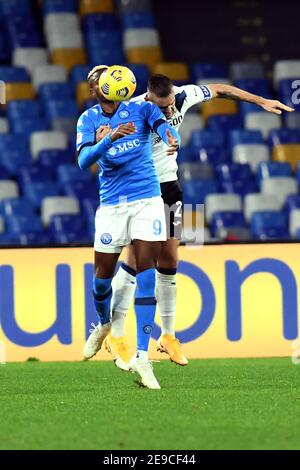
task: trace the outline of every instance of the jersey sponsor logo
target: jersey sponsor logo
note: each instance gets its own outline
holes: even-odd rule
[[[140,147],[140,141],[139,139],[135,139],[130,141],[122,143],[123,144],[118,144],[113,147],[111,147],[108,151],[109,154],[114,156],[115,155],[119,153],[122,153],[132,149]]]
[[[125,119],[129,117],[130,113],[126,110],[122,110],[119,112],[119,116],[121,119]]]
[[[109,233],[103,233],[101,236],[101,242],[106,245],[110,244],[112,241],[112,235]]]

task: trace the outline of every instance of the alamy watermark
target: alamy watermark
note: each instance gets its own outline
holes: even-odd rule
[[[3,341],[0,341],[0,365],[6,363],[6,356],[5,345]]]
[[[5,82],[0,80],[0,105],[5,105],[6,103],[6,89]]]

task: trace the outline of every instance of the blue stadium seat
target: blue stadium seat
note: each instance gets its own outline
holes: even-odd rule
[[[8,16],[10,17],[15,15],[21,15],[25,16],[26,15],[30,16],[31,15],[31,11],[32,5],[30,0],[1,0],[0,5],[0,16]]]
[[[91,14],[84,15],[82,21],[83,29],[84,33],[97,32],[107,30],[117,30],[118,27],[116,15],[109,13],[97,13]]]
[[[8,45],[11,51],[17,48],[36,47],[42,47],[42,40],[40,34],[36,31],[32,30],[28,28],[25,30],[21,30],[17,31],[12,29],[8,31],[7,36]]]
[[[221,192],[238,194],[242,197],[247,196],[245,195],[250,194],[258,192],[258,187],[254,179],[247,180],[241,179],[237,179],[233,180],[224,180],[219,182]]]
[[[58,166],[61,164],[75,163],[75,159],[72,155],[68,150],[42,150],[39,154],[37,165],[41,166],[47,171],[49,175],[49,180],[55,177]]]
[[[278,145],[279,144],[300,143],[300,129],[282,129],[284,128],[276,130],[272,130],[269,135],[269,139],[268,139],[270,146]]]
[[[136,91],[134,95],[136,96],[145,93],[147,90],[147,84],[150,73],[149,68],[144,64],[124,64],[131,69],[135,76],[137,81],[137,86]]]
[[[257,174],[257,180],[259,184],[263,179],[264,179],[272,177],[277,177],[292,176],[292,169],[289,163],[285,162],[263,162],[258,165]]]
[[[94,220],[95,215],[96,211],[99,206],[99,197],[96,197],[92,198],[85,198],[82,200],[81,201],[82,210],[86,218],[86,220],[89,220],[91,218]]]
[[[295,238],[296,240],[300,240],[300,229],[299,227],[296,231]]]
[[[213,180],[192,180],[186,181],[183,185],[183,200],[184,204],[203,204],[206,196],[209,194],[218,192],[217,183]]]
[[[264,78],[254,78],[252,79],[241,79],[237,80],[234,82],[234,86],[235,86],[242,89],[254,94],[259,94],[257,95],[265,96],[270,95],[271,90],[270,88],[270,84],[268,80]]]
[[[229,138],[229,146],[231,150],[232,150],[235,145],[242,144],[259,144],[263,143],[263,139],[262,134],[259,130],[233,130],[229,132],[228,140]]]
[[[49,227],[49,231],[51,235],[58,233],[66,233],[74,231],[77,232],[83,231],[87,228],[84,220],[81,215],[56,215],[51,218],[50,226]]]
[[[10,148],[1,151],[0,156],[0,162],[3,167],[6,168],[9,173],[13,175],[17,175],[21,168],[30,166],[31,162],[31,157],[30,153],[26,150],[14,149],[10,147]],[[20,134],[14,137],[19,140],[19,137],[23,137],[23,134]]]
[[[29,231],[25,233],[14,234],[13,238],[12,240],[22,246],[45,246],[50,245],[51,241],[49,236],[46,231]]]
[[[16,134],[21,134],[26,135],[28,138],[32,132],[41,131],[45,131],[49,129],[49,125],[47,120],[44,118],[38,117],[40,118],[33,118],[15,119],[10,122],[11,131]]]
[[[49,101],[54,100],[71,100],[74,96],[74,91],[69,83],[50,83],[48,84],[42,84],[39,88],[39,93],[40,99],[45,106]]]
[[[239,109],[241,117],[244,118],[248,115],[247,114],[255,112],[255,113],[260,112],[264,112],[263,108],[262,107],[252,103],[242,101],[240,102],[239,103]]]
[[[4,246],[5,247],[19,245],[19,243],[18,242],[13,240],[11,234],[7,233],[0,233],[0,246]]]
[[[300,161],[297,166],[296,174],[298,182],[299,189],[300,191]]]
[[[75,84],[76,85],[80,82],[85,81],[87,80],[87,76],[91,69],[92,69],[92,65],[78,65],[74,67],[73,67],[70,73],[70,76],[71,82]]]
[[[46,168],[45,168],[40,165],[36,164],[29,167],[27,167],[21,168],[17,176],[18,182],[22,193],[24,193],[25,189],[25,187],[33,182],[38,182],[42,181],[46,182],[49,181],[50,177],[49,178],[49,173]]]
[[[36,215],[32,215],[20,214],[17,216],[11,216],[6,218],[6,225],[8,233],[21,233],[33,231],[43,231],[43,225],[41,219]]]
[[[78,116],[79,112],[76,101],[71,99],[66,99],[60,100],[56,100],[51,100],[45,103],[45,111],[46,115],[51,121],[56,118],[75,118]]]
[[[211,146],[216,147],[223,147],[225,143],[225,135],[221,131],[203,130],[193,130],[191,134],[190,141],[190,148],[209,147]]]
[[[35,100],[13,100],[7,103],[7,116],[11,123],[18,118],[21,120],[29,118],[39,119],[42,113],[41,107],[39,101]]]
[[[35,181],[27,185],[24,189],[25,189],[24,194],[25,198],[29,199],[29,200],[36,209],[40,208],[42,200],[46,197],[53,196],[58,196],[60,193],[60,185],[51,181],[45,182],[46,181],[40,182]]]
[[[178,151],[177,164],[180,165],[184,163],[191,163],[195,161],[194,155],[192,153],[189,148],[190,147],[181,147]]]
[[[73,182],[80,181],[85,182],[89,184],[93,182],[95,182],[95,178],[91,172],[87,171],[83,171],[76,165],[68,164],[59,165],[59,166],[57,170],[57,180],[61,183],[63,184],[69,182]]]
[[[64,183],[62,187],[63,191],[66,196],[74,197],[80,200],[88,198],[96,198],[97,195],[99,191],[96,182],[95,183],[88,181],[71,181]]]
[[[293,88],[293,85],[295,81],[295,79],[283,79],[285,80],[280,80],[278,86],[278,98],[287,105],[292,107],[298,111],[300,111],[300,103],[297,103],[296,100],[292,100],[292,94],[296,92],[297,97],[299,97],[299,93],[297,93],[295,88]]]
[[[0,68],[0,76],[1,80],[8,83],[19,82],[26,82],[30,81],[30,78],[25,68],[21,67],[17,67],[1,65]]]
[[[123,50],[121,44],[112,47],[109,43],[104,42],[101,46],[95,46],[88,48],[88,52],[89,62],[95,66],[99,64],[114,65],[112,64],[124,63],[125,61]],[[110,45],[104,48],[103,44],[108,44]]]
[[[10,51],[8,47],[6,36],[2,30],[0,28],[0,63],[2,62],[4,63],[8,61],[10,57]],[[1,68],[2,70],[3,68],[3,66],[0,66],[0,76],[2,80]],[[0,20],[1,22],[1,17]]]
[[[198,80],[208,78],[227,78],[228,76],[228,70],[226,66],[224,64],[220,63],[196,63],[191,66],[191,71],[192,77],[195,82]]]
[[[241,128],[242,126],[242,121],[239,115],[229,115],[224,114],[226,115],[220,115],[210,116],[207,121],[207,127],[209,130],[216,131],[229,131],[235,129]]]
[[[231,181],[240,179],[241,180],[251,180],[252,176],[251,168],[249,164],[228,163],[226,164],[218,165],[216,168],[216,174],[220,182],[221,181]]]
[[[43,14],[45,15],[51,13],[58,13],[77,12],[78,10],[78,0],[43,0]]]
[[[284,208],[285,212],[289,213],[291,210],[296,209],[300,209],[300,195],[293,194],[288,196],[285,202]]]
[[[218,212],[214,212],[211,223],[211,232],[213,237],[216,237],[219,230],[224,228],[241,227],[246,227],[246,223],[242,212],[234,211],[222,211]]]
[[[273,239],[284,238],[288,239],[289,235],[286,215],[282,212],[272,211],[264,211],[260,212],[254,212],[251,219],[251,233],[255,239]]]
[[[206,162],[211,164],[215,166],[222,163],[226,163],[230,161],[230,155],[226,148],[222,148],[214,146],[208,146],[210,147],[191,148],[191,153],[193,157],[193,161],[197,161]]]
[[[85,34],[85,39],[86,45],[88,49],[97,48],[95,49],[108,48],[113,49],[118,47],[122,47],[122,38],[121,34],[118,30],[102,31],[96,30],[98,31],[90,31]],[[104,63],[106,62],[101,62]]]
[[[8,149],[12,151],[18,151],[21,153],[28,150],[28,139],[26,136],[22,135],[18,136],[18,138],[13,134],[0,134],[0,152],[2,152]]]
[[[26,215],[26,216],[30,217],[35,215],[35,210],[33,205],[27,199],[23,198],[9,198],[1,201],[0,204],[0,212],[5,219],[11,217],[18,217],[22,215]]]
[[[129,12],[125,12],[120,16],[121,24],[123,29],[134,28],[155,28],[155,20],[153,15],[151,11],[127,11]]]
[[[11,176],[9,171],[0,163],[0,180],[5,180],[10,179],[10,175]],[[1,157],[0,160],[1,162]]]

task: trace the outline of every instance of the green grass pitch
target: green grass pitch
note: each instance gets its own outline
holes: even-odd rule
[[[300,449],[300,366],[293,365],[289,358],[270,359],[191,360],[189,366],[182,368],[166,361],[154,364],[156,374],[162,386],[160,391],[139,388],[135,382],[135,375],[119,371],[111,362],[94,361],[89,363],[50,363],[30,362],[0,366],[0,449],[103,449],[107,450],[126,449],[130,450],[145,449],[153,450],[214,449]]]

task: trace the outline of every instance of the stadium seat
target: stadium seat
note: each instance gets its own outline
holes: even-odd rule
[[[83,38],[81,31],[66,30],[68,31],[62,31],[58,33],[51,33],[47,40],[47,44],[50,51],[62,48],[65,49],[83,48],[84,43]]]
[[[68,147],[68,141],[67,136],[65,133],[57,131],[49,131],[47,132],[34,132],[30,137],[30,148],[32,156],[34,160],[38,159],[39,153],[43,150],[66,150]]]
[[[66,72],[64,67],[56,65],[50,65],[46,65],[38,66],[35,70],[33,74],[33,84],[36,90],[38,90],[42,84],[57,83],[63,83],[67,82],[67,77]]]
[[[245,197],[245,195],[252,193],[258,192],[258,186],[255,180],[253,179],[246,180],[242,179],[233,179],[229,180],[223,180],[219,182],[219,184],[221,192],[228,193],[234,193],[238,194],[242,197]]]
[[[61,65],[65,67],[67,72],[68,72],[76,65],[86,64],[87,60],[85,50],[81,48],[68,49],[58,48],[60,49],[55,49],[51,51],[51,58],[53,64]]]
[[[231,100],[219,99],[217,100],[213,100],[202,103],[201,108],[201,113],[205,121],[210,117],[212,116],[219,115],[225,115],[236,114],[238,111],[237,104],[233,101]]]
[[[94,180],[95,179],[91,172],[87,171],[82,172],[78,166],[70,164],[63,164],[58,166],[57,171],[57,180],[61,183],[63,184],[69,182],[75,182],[79,181],[89,183],[91,184]]]
[[[254,212],[263,211],[281,211],[281,204],[279,200],[275,196],[271,194],[264,194],[260,193],[258,194],[249,194],[245,196],[244,203],[244,212],[246,220],[249,223]]]
[[[127,29],[134,28],[138,29],[147,28],[155,28],[155,20],[152,12],[148,10],[140,11],[124,11],[120,18],[121,25],[123,29]]]
[[[230,66],[229,74],[233,82],[242,79],[260,79],[265,78],[265,74],[263,66],[259,63],[255,62],[234,62]]]
[[[7,105],[7,116],[11,124],[15,120],[19,120],[22,122],[23,119],[32,118],[39,119],[42,115],[40,102],[36,100],[11,100]]]
[[[206,130],[196,130],[192,131],[190,139],[190,147],[197,149],[201,147],[223,147],[225,143],[225,138],[224,134],[220,131],[213,131],[204,129]]]
[[[39,96],[40,100],[45,108],[49,101],[62,100],[71,100],[74,96],[72,85],[71,87],[69,83],[52,83],[46,84],[47,83],[40,85],[39,92]]]
[[[184,163],[179,166],[178,172],[180,181],[188,181],[192,179],[214,179],[214,174],[213,167],[208,163],[194,162],[196,163]]]
[[[17,151],[21,153],[28,150],[28,138],[25,136],[20,136],[16,139],[15,135],[10,133],[8,134],[0,134],[0,150],[1,154],[8,149],[11,151]]]
[[[272,195],[277,198],[282,208],[288,195],[293,194],[297,194],[298,190],[297,179],[290,177],[278,177],[276,178],[270,178],[262,180],[261,185],[261,189],[262,193],[268,195]]]
[[[42,219],[44,226],[48,226],[51,222],[51,218],[55,215],[71,214],[75,215],[80,213],[80,208],[78,200],[74,198],[70,197],[45,197],[42,202],[41,213]]]
[[[198,113],[193,113],[191,112],[186,114],[182,123],[180,127],[180,133],[182,144],[183,146],[188,144],[191,132],[195,130],[198,130],[203,128],[203,122],[201,118]]]
[[[239,111],[241,116],[245,121],[246,116],[250,113],[264,113],[264,112],[263,108],[255,104],[243,101],[240,101],[238,105],[239,105]]]
[[[76,101],[72,99],[56,99],[54,100],[50,100],[46,101],[44,105],[45,109],[45,113],[51,123],[55,118],[72,118],[76,120],[78,116],[79,112]]]
[[[9,132],[9,123],[7,118],[4,118],[0,117],[0,132],[1,134],[5,134]]]
[[[34,118],[29,117],[28,118],[18,119],[14,119],[11,124],[11,131],[16,134],[23,134],[29,137],[33,132],[42,131],[46,131],[50,128],[49,127],[48,121],[44,118],[40,117],[39,118],[33,117]]]
[[[34,181],[24,187],[24,197],[29,200],[35,209],[39,209],[43,200],[48,197],[52,197],[60,195],[60,185],[52,181]]]
[[[284,207],[285,212],[289,213],[291,210],[296,209],[300,209],[300,195],[298,194],[294,195],[287,196]]]
[[[246,225],[244,217],[243,212],[235,211],[218,211],[213,214],[211,222],[211,232],[213,237],[220,238],[224,238],[228,233],[228,229],[239,227],[245,227]]]
[[[251,179],[252,175],[250,165],[246,163],[245,164],[233,163],[222,164],[217,166],[215,170],[216,170],[216,174],[220,182],[221,181],[231,181],[235,180],[240,179],[245,181]]]
[[[234,82],[234,86],[235,86],[251,93],[256,94],[262,96],[266,96],[270,95],[271,90],[270,89],[270,85],[269,81],[265,78],[245,78],[243,79],[239,79]]]
[[[251,230],[252,236],[256,239],[288,239],[289,235],[287,225],[286,217],[284,213],[275,211],[261,211],[257,212],[254,212],[251,219]]]
[[[277,85],[278,90],[278,97],[280,101],[293,108],[299,112],[300,108],[299,95],[299,84],[297,79],[296,81],[294,77],[290,79],[284,79],[279,81]],[[286,119],[289,115],[293,115],[295,113],[285,113],[284,116]]]
[[[151,0],[118,0],[118,5],[119,11],[122,15],[125,12],[147,11],[151,11]]]
[[[43,150],[39,151],[37,163],[36,164],[42,168],[42,171],[46,171],[50,178],[54,178],[56,175],[57,169],[59,165],[64,164],[75,163],[75,156],[73,157],[72,153],[67,149],[61,149],[63,150],[55,149],[49,150]]]
[[[215,166],[219,164],[228,162],[230,159],[229,153],[226,149],[222,147],[212,146],[204,146],[206,147],[198,146],[188,147],[189,156],[191,161],[199,161],[204,163],[207,162]]]
[[[77,84],[76,91],[76,100],[78,105],[81,110],[84,106],[85,101],[89,99],[91,97],[90,94],[90,88],[87,82],[86,81],[84,82],[80,82]]]
[[[46,232],[44,231],[28,231],[30,232],[15,234],[13,238],[13,242],[19,244],[17,245],[26,246],[45,246],[50,244],[50,238]]]
[[[0,3],[0,13],[2,17],[2,15],[5,17],[10,17],[17,13],[24,15],[22,16],[29,15],[30,15],[31,11],[31,4],[30,0],[22,0],[22,2],[19,2],[19,0],[2,0]]]
[[[25,191],[26,186],[31,184],[33,182],[37,182],[41,181],[46,182],[53,178],[51,174],[50,176],[46,169],[40,165],[31,165],[31,166],[20,168],[20,172],[19,170],[17,177],[20,189],[23,194]]]
[[[274,79],[274,86],[277,87],[279,83],[280,80],[286,79],[299,78],[300,76],[300,60],[281,60],[283,61],[279,61],[275,62],[274,67],[273,75]]]
[[[99,193],[98,185],[96,181],[90,182],[82,180],[83,181],[75,181],[64,183],[63,188],[63,193],[67,196],[73,197],[79,200],[88,199],[92,199],[96,197]]]
[[[158,31],[154,28],[132,28],[126,29],[123,33],[123,46],[126,51],[133,48],[140,47],[159,47],[160,42],[159,37]]]
[[[16,217],[21,215],[25,215],[30,216],[35,214],[34,208],[29,201],[23,198],[14,197],[10,198],[3,199],[0,203],[0,212],[1,216],[5,219],[12,216]]]
[[[42,6],[43,8],[43,15],[47,15],[51,13],[56,13],[77,12],[78,6],[78,0],[43,0]]]
[[[163,58],[162,51],[160,47],[134,47],[136,48],[131,48],[126,51],[128,63],[132,63],[143,64],[147,65],[151,71],[155,66],[158,63],[162,62]]]
[[[228,138],[229,142],[229,146],[232,151],[236,145],[245,144],[263,144],[263,138],[261,132],[258,130],[233,130],[229,132]]]
[[[177,62],[160,62],[162,63],[158,63],[152,68],[152,73],[157,74],[161,74],[167,76],[172,80],[184,81],[188,80],[189,76],[189,71],[187,66],[185,63]]]
[[[6,83],[5,91],[6,95],[6,102],[8,102],[12,100],[30,100],[34,99],[35,95],[35,91],[33,87],[30,83],[23,83],[20,82],[16,83]]]
[[[273,160],[275,161],[282,162],[286,162],[290,164],[293,170],[296,170],[297,166],[300,161],[300,143],[298,144],[291,144],[275,145],[273,148]]]
[[[191,71],[192,79],[195,84],[198,80],[207,79],[214,79],[217,77],[228,78],[228,72],[227,68],[224,64],[220,63],[194,63],[191,67]]]
[[[23,82],[27,82],[31,79],[30,78],[27,71],[24,67],[14,67],[10,66],[0,65],[0,76],[2,81],[11,83],[18,82],[25,83]]]
[[[54,12],[44,16],[44,30],[46,38],[52,35],[58,34],[64,31],[68,32],[69,31],[81,31],[80,24],[80,20],[78,15],[74,12]]]
[[[80,5],[80,14],[83,16],[88,14],[101,13],[113,13],[114,11],[114,4],[113,0],[80,0],[79,7]]]
[[[36,232],[43,231],[43,227],[41,219],[37,215],[33,214],[19,214],[16,216],[11,216],[6,218],[6,225],[7,231],[14,234],[17,233],[24,233],[32,231]]]
[[[287,114],[285,117],[285,126],[289,129],[300,129],[300,112],[295,112],[291,113],[287,113]]]
[[[11,198],[15,198],[19,197],[19,191],[18,186],[16,182],[12,180],[1,180],[0,183],[0,202],[4,199]]]
[[[193,204],[191,205],[199,204],[203,204],[205,199],[208,194],[215,193],[217,192],[217,183],[213,180],[191,180],[183,183],[183,200],[184,204]]]
[[[259,164],[257,171],[257,178],[258,182],[260,182],[264,179],[268,178],[281,177],[288,177],[292,176],[292,171],[291,167],[289,163],[273,162],[263,162]]]
[[[235,129],[242,128],[242,121],[239,115],[237,114],[221,114],[217,115],[213,115],[207,118],[207,129],[215,131],[224,131],[226,132]],[[181,127],[180,129],[180,134],[181,132]]]
[[[224,212],[228,211],[233,212],[238,212],[242,211],[242,200],[240,196],[236,194],[211,194],[206,197],[205,202],[205,218],[208,223],[211,223],[214,212]]]
[[[265,112],[257,112],[255,113],[250,113],[246,115],[245,120],[245,129],[250,130],[260,130],[262,134],[264,139],[267,139],[269,132],[273,129],[281,129],[281,119],[278,115]]]
[[[277,130],[272,130],[269,135],[269,143],[272,147],[276,145],[283,144],[300,144],[300,129],[286,129],[282,128]]]
[[[71,231],[73,230],[77,232],[85,229],[85,222],[81,215],[76,215],[64,214],[62,215],[56,215],[52,216],[49,228],[50,233],[65,232]]]
[[[299,208],[297,209],[292,209],[289,214],[289,232],[291,237],[293,238],[297,238],[297,233],[299,232],[300,226],[300,210]]]
[[[83,16],[82,21],[82,25],[84,34],[90,32],[94,32],[108,30],[114,30],[118,29],[117,18],[115,14],[107,13],[98,13],[94,14],[90,14]]]
[[[5,224],[4,220],[0,215],[0,234],[3,234],[5,231]]]
[[[48,53],[46,49],[40,48],[31,48],[16,48],[13,52],[13,65],[18,66],[24,67],[29,73],[29,74],[33,74],[35,69],[39,66],[47,63],[48,59]]]
[[[253,173],[257,173],[256,172],[260,163],[268,161],[270,156],[269,148],[263,144],[239,144],[234,146],[233,151],[233,161],[237,163],[244,164],[249,164]]]

